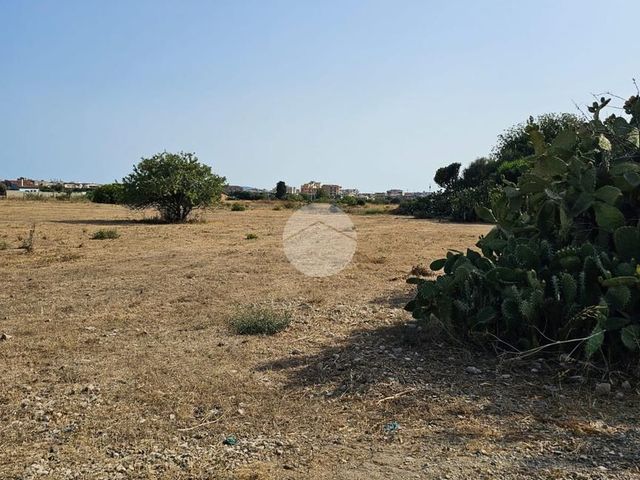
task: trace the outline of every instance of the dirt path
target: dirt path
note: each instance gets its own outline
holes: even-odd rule
[[[631,390],[621,390],[619,378],[610,397],[593,396],[593,378],[577,383],[567,378],[576,373],[556,362],[511,366],[499,365],[492,357],[475,354],[437,340],[418,342],[419,333],[402,307],[412,288],[404,282],[411,267],[441,256],[447,249],[471,246],[487,226],[442,224],[383,215],[353,215],[359,245],[352,264],[337,276],[321,279],[305,277],[290,266],[281,247],[281,234],[290,212],[256,204],[244,212],[217,210],[206,215],[206,222],[177,226],[138,223],[138,216],[120,207],[58,202],[0,201],[0,238],[10,247],[0,251],[0,331],[12,337],[0,342],[0,479],[226,478],[355,479],[422,478],[640,478],[640,439],[636,382]],[[260,303],[288,309],[295,319],[288,330],[272,337],[237,337],[230,332],[226,322],[238,305]],[[36,225],[35,250],[31,255],[17,249],[34,221]],[[117,228],[120,239],[93,241],[89,235],[101,228]],[[236,445],[222,444],[231,435],[238,440]],[[465,373],[468,366],[479,368],[480,374]],[[246,241],[246,233],[255,233],[259,238]]]

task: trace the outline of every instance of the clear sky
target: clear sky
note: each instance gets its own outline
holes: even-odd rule
[[[0,178],[26,177],[105,182],[123,178],[140,158],[161,151],[193,151],[232,184],[271,187],[281,178],[293,186],[312,179],[372,192],[389,189],[426,190],[437,167],[455,161],[465,163],[490,152],[497,135],[508,126],[543,112],[575,111],[574,103],[591,103],[591,94],[610,90],[625,96],[634,92],[631,78],[640,76],[639,1],[446,1],[256,0],[196,1],[0,0]]]

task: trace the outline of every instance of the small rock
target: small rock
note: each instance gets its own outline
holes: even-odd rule
[[[480,369],[474,366],[467,366],[465,370],[466,373],[474,375],[481,374],[482,372]]]
[[[81,393],[94,393],[98,390],[96,386],[92,384],[90,384],[86,386],[81,390]]]
[[[619,391],[619,392],[616,393],[615,398],[618,400],[623,400],[624,398],[624,393]]]
[[[622,389],[627,390],[631,390],[631,385],[629,381],[624,381],[621,385]]]
[[[572,383],[580,384],[584,384],[585,383],[585,379],[583,376],[579,375],[575,375],[568,378],[568,380]]]
[[[9,340],[14,337],[5,333],[1,333],[0,336],[0,341],[4,341]]]
[[[599,395],[604,396],[609,395],[611,392],[611,384],[609,383],[597,383],[595,389],[595,393]]]

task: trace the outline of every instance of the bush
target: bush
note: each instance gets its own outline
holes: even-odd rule
[[[491,209],[479,206],[477,214],[483,219],[497,225],[477,242],[479,251],[469,249],[466,253],[450,251],[445,258],[430,263],[431,270],[443,270],[444,274],[434,280],[415,278],[409,280],[417,285],[416,297],[406,307],[418,320],[439,321],[458,336],[484,343],[498,340],[501,346],[509,345],[519,350],[553,348],[575,351],[580,346],[587,358],[599,353],[610,362],[637,359],[640,348],[640,230],[638,223],[638,209],[640,201],[640,102],[635,95],[624,104],[628,118],[613,115],[603,121],[598,117],[609,101],[604,99],[589,108],[595,116],[591,122],[561,131],[556,137],[547,139],[535,125],[527,130],[536,153],[528,159],[531,168],[514,184],[505,186],[492,195]]]
[[[241,335],[271,335],[281,331],[287,328],[291,321],[291,316],[287,313],[280,313],[266,307],[250,306],[241,309],[230,319],[230,324],[235,333]]]
[[[105,184],[97,187],[93,190],[88,192],[87,195],[90,200],[95,203],[108,204],[119,204],[123,202],[124,198],[124,188],[122,184],[118,183],[112,183],[110,184]]]
[[[233,203],[231,206],[231,211],[245,211],[246,209],[245,205],[238,203]]]
[[[3,250],[7,250],[9,247],[9,245],[7,241],[5,240],[0,240],[0,251]]]
[[[435,219],[443,219],[460,222],[474,222],[479,220],[476,214],[476,207],[489,205],[491,193],[496,186],[486,181],[481,186],[465,188],[458,190],[448,190],[431,193],[427,196],[402,202],[392,213],[402,215],[411,215],[417,218]]]
[[[116,239],[120,236],[116,229],[102,229],[97,231],[92,234],[91,239],[96,240]]]
[[[30,230],[26,239],[23,239],[21,244],[19,248],[24,250],[28,253],[32,253],[34,251],[35,243],[35,233],[36,227],[34,223]]]
[[[260,200],[264,200],[268,199],[268,195],[266,192],[244,191],[239,191],[228,195],[229,199],[241,200],[254,201]]]
[[[168,222],[181,222],[185,221],[193,209],[210,206],[219,199],[226,178],[215,175],[209,166],[199,162],[195,154],[181,152],[176,154],[164,152],[147,159],[143,159],[138,165],[134,166],[134,172],[123,179],[123,202],[131,208],[136,209],[156,208],[160,213],[161,218]]]
[[[344,196],[338,200],[338,203],[347,206],[355,206],[358,204],[358,200],[355,197],[351,196]]]
[[[247,234],[246,235],[246,239],[249,240],[258,239],[258,235],[253,233],[249,233]]]
[[[388,212],[389,211],[383,208],[367,208],[369,209],[365,209],[362,213],[365,215],[373,215],[384,214]]]

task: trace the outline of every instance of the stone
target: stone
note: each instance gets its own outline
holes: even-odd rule
[[[474,366],[467,366],[465,370],[466,373],[474,375],[481,374],[482,372],[480,369]]]
[[[610,394],[611,392],[611,384],[609,383],[597,383],[595,389],[595,393],[602,396],[606,396]]]

